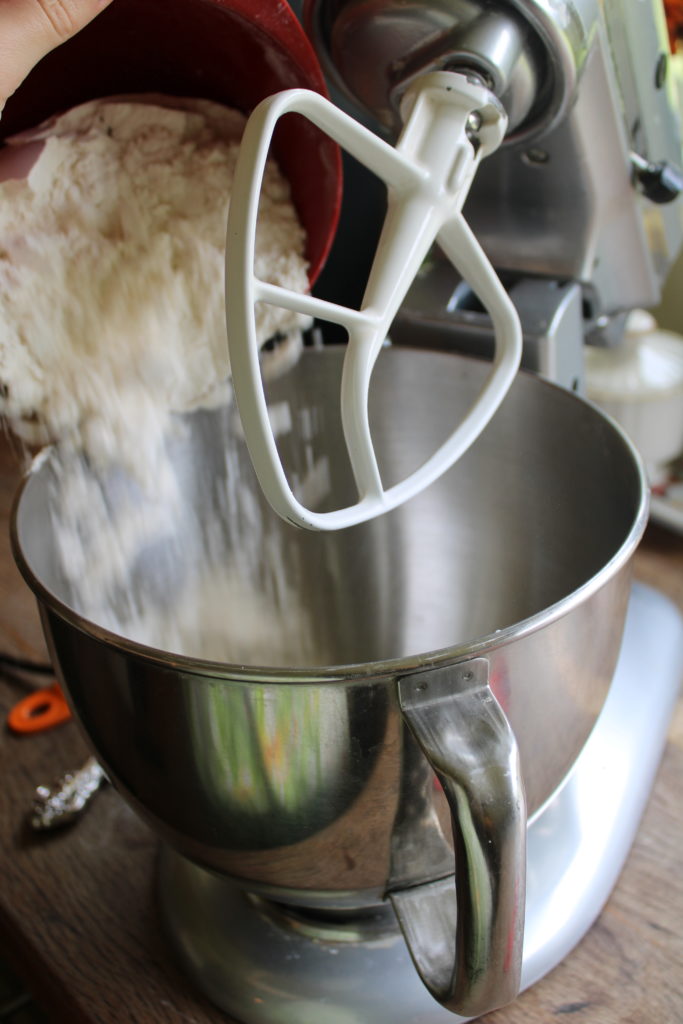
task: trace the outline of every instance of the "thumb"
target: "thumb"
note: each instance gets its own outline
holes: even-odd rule
[[[41,58],[54,48],[74,35],[112,1],[110,0],[0,0],[0,111],[6,101]]]

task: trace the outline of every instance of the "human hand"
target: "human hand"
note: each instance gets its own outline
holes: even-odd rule
[[[112,1],[110,0],[0,0],[0,111],[8,99],[43,56],[78,32]]]

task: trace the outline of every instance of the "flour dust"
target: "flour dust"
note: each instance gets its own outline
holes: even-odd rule
[[[223,286],[226,217],[243,118],[237,113],[202,100],[126,97],[90,102],[11,142],[40,153],[25,177],[0,182],[0,411],[16,434],[34,444],[58,442],[51,454],[53,481],[50,515],[70,604],[89,620],[143,643],[176,653],[235,663],[306,664],[314,658],[312,637],[283,556],[250,489],[241,484],[249,466],[212,465],[225,448],[223,437],[209,436],[190,455],[202,472],[177,459],[190,434],[188,423],[204,409],[225,409],[222,430],[232,414]],[[277,166],[268,163],[261,200],[255,271],[263,279],[299,292],[307,289],[304,234]],[[256,311],[259,342],[278,336],[282,344],[263,357],[264,372],[276,373],[297,358],[306,321],[296,314],[261,304]],[[204,489],[201,502],[187,500],[187,487]]]

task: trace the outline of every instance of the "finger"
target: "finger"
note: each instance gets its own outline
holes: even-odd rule
[[[58,45],[77,33],[112,0],[0,0],[0,109],[39,60]]]

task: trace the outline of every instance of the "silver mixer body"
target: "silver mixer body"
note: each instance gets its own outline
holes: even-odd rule
[[[494,266],[506,281],[521,317],[525,335],[524,365],[567,386],[582,386],[582,343],[613,344],[620,339],[624,316],[630,308],[653,306],[683,238],[681,203],[650,199],[640,179],[644,160],[650,166],[681,165],[680,106],[661,3],[599,3],[594,0],[485,0],[411,0],[397,5],[380,0],[331,0],[307,5],[308,24],[328,75],[354,109],[391,134],[397,130],[400,95],[414,77],[434,68],[462,68],[478,74],[500,98],[509,116],[508,136],[499,150],[482,162],[464,212]],[[437,254],[411,290],[392,334],[393,341],[412,340],[418,327],[432,344],[483,354],[491,348],[487,321],[453,269]]]

